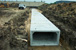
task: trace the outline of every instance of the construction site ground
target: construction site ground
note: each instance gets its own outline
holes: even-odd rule
[[[27,48],[27,41],[28,37],[27,39],[27,34],[25,30],[26,30],[25,26],[25,22],[26,22],[28,17],[29,17],[30,10],[31,9],[27,8],[24,10],[20,10],[17,8],[11,8],[7,9],[3,8],[5,9],[0,9],[0,50],[27,50],[28,46]]]
[[[24,10],[20,10],[17,8],[12,8],[4,9],[6,8],[2,9],[1,7],[0,12],[0,50],[71,50],[68,44],[61,38],[60,37],[60,42],[59,46],[36,46],[38,47],[34,46],[30,46],[30,37],[29,39],[30,35],[30,30],[31,16],[31,9],[27,8]],[[53,18],[51,18],[51,21],[58,21]],[[41,12],[40,9],[39,12]]]

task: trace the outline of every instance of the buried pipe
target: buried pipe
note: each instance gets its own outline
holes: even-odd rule
[[[33,46],[55,46],[59,45],[60,34],[60,30],[51,22],[43,15],[35,9],[32,9],[31,23],[30,32],[30,45]]]

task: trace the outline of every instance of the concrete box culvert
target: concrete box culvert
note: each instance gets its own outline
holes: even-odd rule
[[[45,31],[47,32],[44,31],[42,32],[31,32],[31,36],[32,34],[31,39],[31,46],[55,46],[59,44],[59,33],[57,32],[53,32]]]
[[[55,46],[59,45],[60,34],[60,30],[50,21],[44,16],[35,9],[32,9],[31,23],[30,32],[30,45],[33,46]],[[40,19],[39,20],[39,18],[40,18]]]

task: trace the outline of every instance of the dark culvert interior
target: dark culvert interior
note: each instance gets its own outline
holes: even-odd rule
[[[57,43],[57,33],[53,32],[35,32],[33,35],[33,41],[35,44],[39,44],[37,43],[42,44],[53,44]]]

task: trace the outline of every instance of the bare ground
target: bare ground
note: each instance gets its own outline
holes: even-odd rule
[[[1,25],[0,30],[0,50],[27,50],[28,46],[27,48],[27,38],[28,40],[27,36],[27,32],[25,31],[26,29],[25,24],[26,26],[25,21],[27,21],[27,20],[29,16],[30,10],[28,8],[24,10],[12,9],[11,10],[11,14],[9,17],[8,14],[10,14],[10,10],[3,10],[2,13],[5,12],[6,12],[6,14],[2,15],[1,18],[2,19],[0,22],[1,22],[0,24]],[[9,18],[6,17],[7,15],[8,17]],[[3,21],[2,23],[1,21],[2,21]],[[7,13],[7,12],[8,12],[9,13]],[[14,13],[13,14],[13,12],[14,12]],[[4,19],[5,19],[6,20],[4,20]]]
[[[43,13],[46,17],[47,18],[55,24],[61,31],[61,36],[62,40],[61,41],[63,44],[62,44],[66,49],[67,50],[76,50],[76,22],[75,24],[76,18],[76,7],[75,9],[76,5],[76,2],[72,2],[70,3],[66,3],[52,4],[45,4],[39,7],[40,10],[42,10],[42,15]],[[70,46],[71,49],[69,49]],[[63,42],[64,42],[65,43],[63,43]],[[67,44],[69,45],[66,45]]]
[[[11,8],[9,9],[3,10],[5,9],[0,10],[0,25],[2,25],[6,22],[7,22],[11,19],[20,15],[25,12],[24,10],[20,10],[16,8],[14,9],[15,8]]]
[[[0,50],[65,50],[66,47],[67,46],[65,45],[64,45],[65,47],[62,47],[64,46],[62,45],[66,43],[63,42],[63,44],[58,45],[60,46],[49,46],[45,47],[47,46],[39,47],[31,47],[30,44],[30,28],[31,16],[30,9],[21,10],[15,9],[10,8],[9,10],[0,10],[3,12],[0,12],[1,13],[3,14],[0,14],[1,15],[0,18],[0,44],[1,42],[0,46]],[[55,18],[54,20],[51,18],[52,21],[55,21]],[[69,50],[69,47],[67,47],[68,49],[66,50]],[[61,43],[62,43],[63,39],[62,41],[61,39]],[[41,12],[40,9],[39,12]]]

